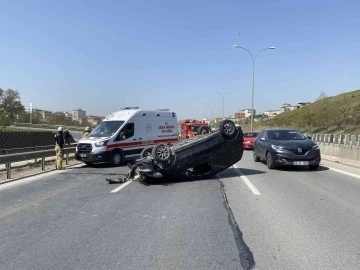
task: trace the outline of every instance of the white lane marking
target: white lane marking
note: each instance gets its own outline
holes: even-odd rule
[[[237,170],[240,177],[245,183],[247,185],[254,195],[261,195],[261,194],[258,190],[244,174],[236,164],[232,166],[236,168],[239,170]]]
[[[119,191],[128,185],[133,182],[133,180],[129,180],[129,181],[121,185],[110,192],[111,193],[115,193]]]
[[[334,171],[340,173],[350,176],[360,179],[360,175],[359,175],[352,173],[341,170],[331,167],[324,165],[322,165],[322,166]]]

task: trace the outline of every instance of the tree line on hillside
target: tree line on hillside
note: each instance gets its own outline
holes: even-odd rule
[[[328,97],[323,91],[314,103],[305,106],[290,112],[285,112],[266,122],[266,125],[272,127],[295,127],[305,131],[317,133],[318,132],[328,132],[340,130],[345,133],[352,129],[357,128],[360,124],[360,90],[355,92],[344,93],[334,97]]]
[[[4,90],[0,88],[0,126],[4,127],[14,123],[30,123],[30,114],[25,110],[25,106],[21,102],[20,93],[16,90],[10,89]],[[83,127],[92,125],[86,121],[84,121],[80,124],[79,122],[71,120],[73,118],[66,117],[64,113],[59,112],[57,113],[53,113],[47,120],[43,119],[39,114],[33,113],[31,117],[32,121],[31,120],[32,124],[46,124],[53,125],[76,126]]]

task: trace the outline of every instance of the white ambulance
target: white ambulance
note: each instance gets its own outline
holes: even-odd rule
[[[155,145],[162,143],[170,143],[179,141],[179,136],[177,116],[175,112],[171,112],[167,109],[151,110],[144,110],[137,107],[125,107],[116,112],[112,113],[103,120],[87,137],[80,140],[76,148],[75,159],[83,162],[89,165],[94,163],[107,162],[114,166],[122,165],[127,160],[138,158],[142,154],[148,154]]]

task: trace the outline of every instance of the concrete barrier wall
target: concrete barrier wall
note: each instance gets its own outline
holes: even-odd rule
[[[344,134],[309,134],[312,138],[320,147],[322,158],[333,161],[358,167],[360,167],[360,135]]]
[[[21,148],[41,146],[55,145],[55,140],[54,138],[55,132],[47,131],[0,131],[0,149],[6,149]],[[71,135],[70,143],[74,143],[75,141]]]

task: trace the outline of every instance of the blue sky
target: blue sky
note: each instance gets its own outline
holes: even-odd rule
[[[177,112],[180,118],[200,118],[203,112],[210,116],[209,106],[213,108],[213,117],[222,115],[222,99],[214,91],[224,93],[235,92],[225,98],[225,114],[229,115],[240,109],[251,108],[252,65],[251,58],[245,50],[231,48],[233,44],[238,44],[255,53],[259,50],[271,46],[276,46],[276,50],[263,51],[256,60],[255,75],[255,108],[259,113],[269,109],[277,109],[284,103],[294,103],[314,100],[322,90],[331,95],[360,88],[360,49],[359,18],[360,0],[327,1],[323,0],[313,1],[266,0],[252,1],[228,0],[115,0],[111,1],[75,0],[47,0],[37,1],[1,0],[0,17],[0,87],[16,89],[20,92],[23,104],[27,106],[31,101],[34,107],[58,111],[69,111],[80,107],[93,115],[106,115],[124,106],[139,106],[146,109],[167,108]]]

